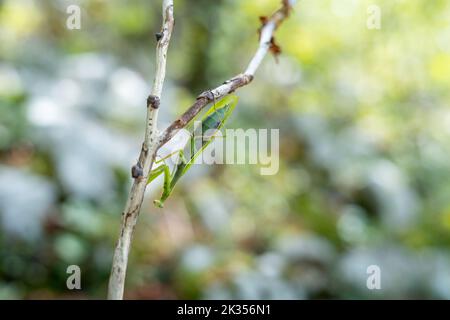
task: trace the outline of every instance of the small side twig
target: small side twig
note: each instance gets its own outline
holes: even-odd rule
[[[159,146],[160,147],[169,141],[176,133],[180,129],[185,127],[205,106],[214,101],[221,98],[250,83],[253,79],[258,68],[269,51],[273,48],[274,42],[274,34],[276,30],[280,25],[289,15],[292,8],[296,1],[294,0],[282,0],[282,7],[269,17],[263,17],[263,25],[260,30],[260,35],[259,48],[251,60],[245,72],[234,77],[226,81],[221,85],[213,89],[200,94],[197,98],[194,104],[169,126],[161,135]]]

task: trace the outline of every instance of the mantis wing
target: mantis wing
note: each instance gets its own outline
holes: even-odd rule
[[[208,110],[203,117],[202,122],[202,139],[204,139],[203,135],[208,131],[212,130],[216,130],[214,134],[205,141],[202,142],[202,146],[193,154],[191,154],[191,158],[183,169],[183,174],[187,172],[198,157],[209,145],[215,138],[215,133],[221,129],[233,111],[238,101],[238,97],[235,95],[228,95],[222,99]],[[191,148],[192,150],[195,148]]]

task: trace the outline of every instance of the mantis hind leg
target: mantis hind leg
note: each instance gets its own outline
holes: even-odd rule
[[[163,168],[161,173],[164,173],[164,177],[163,192],[160,200],[155,200],[153,201],[156,206],[162,209],[164,205],[164,201],[167,199],[171,192],[171,185],[170,187],[171,181],[171,176],[169,168],[167,165],[162,165]]]
[[[183,170],[186,163],[186,160],[184,156],[184,152],[181,150],[179,151],[181,163],[175,167],[173,175],[171,174],[168,166],[166,165],[161,166],[164,174],[164,179],[163,192],[161,196],[160,200],[154,200],[154,204],[158,207],[163,208],[165,200],[169,197],[174,188],[176,183],[181,176]]]

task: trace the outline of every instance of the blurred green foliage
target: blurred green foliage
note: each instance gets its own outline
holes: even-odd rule
[[[257,165],[197,166],[185,176],[164,209],[154,208],[151,203],[161,190],[151,187],[136,231],[128,273],[126,298],[290,298],[450,298],[450,129],[450,5],[449,1],[328,0],[299,2],[290,18],[276,34],[283,51],[278,62],[268,56],[251,85],[239,91],[240,101],[227,126],[234,128],[280,128],[280,170],[275,176],[261,176]],[[0,0],[0,298],[104,298],[114,244],[119,230],[120,215],[130,186],[129,168],[135,161],[143,135],[145,100],[152,82],[155,40],[154,33],[160,30],[160,1],[89,0],[69,1]],[[272,12],[279,4],[277,0],[247,0],[193,1],[175,0],[176,26],[169,52],[167,76],[161,109],[162,126],[168,124],[194,100],[196,95],[242,71],[257,47],[258,17]],[[82,269],[82,291],[66,290],[66,268],[75,263]],[[66,29],[66,6],[75,3],[82,7],[81,30]],[[379,265],[382,272],[382,290],[366,289],[367,266]],[[381,30],[367,29],[367,7],[375,3],[381,8]]]

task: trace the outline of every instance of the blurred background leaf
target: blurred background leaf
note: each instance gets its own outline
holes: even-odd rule
[[[240,102],[227,126],[233,128],[280,128],[280,171],[275,176],[260,176],[258,165],[196,166],[183,179],[164,209],[155,209],[150,202],[160,194],[159,186],[151,186],[138,225],[129,266],[126,298],[287,298],[450,298],[450,165],[450,108],[450,3],[446,1],[377,1],[382,13],[382,29],[366,29],[367,9],[372,1],[330,0],[324,1],[300,1],[289,20],[279,29],[277,41],[284,50],[277,63],[269,55],[252,84],[239,92]],[[120,217],[130,184],[129,170],[139,150],[143,132],[146,97],[153,77],[155,34],[160,28],[160,1],[89,0],[69,1],[0,0],[0,249],[0,299],[39,298],[104,298],[114,244],[118,233]],[[161,127],[169,124],[199,93],[242,71],[257,46],[258,17],[277,9],[278,1],[235,0],[197,1],[176,0],[176,27],[169,53],[168,73],[161,106]],[[82,291],[66,290],[66,268],[75,263],[82,269]],[[374,263],[382,269],[382,291],[366,289],[366,268]],[[81,5],[81,30],[66,29],[66,7],[71,4]]]

